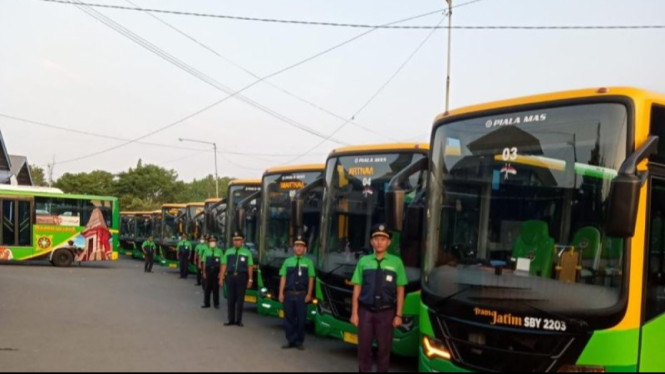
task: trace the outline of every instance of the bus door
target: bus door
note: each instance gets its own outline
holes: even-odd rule
[[[643,292],[645,298],[643,316],[643,323],[640,336],[640,350],[639,371],[660,371],[665,365],[665,357],[662,353],[662,345],[665,340],[665,169],[662,174],[655,169],[649,181],[649,206],[647,223],[646,264],[646,282]]]

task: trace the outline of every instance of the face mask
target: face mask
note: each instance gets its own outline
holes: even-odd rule
[[[201,239],[200,242],[201,243],[203,244],[204,242],[205,244],[205,240]]]
[[[210,245],[211,248],[215,248],[217,244],[215,243],[217,242],[211,242]]]

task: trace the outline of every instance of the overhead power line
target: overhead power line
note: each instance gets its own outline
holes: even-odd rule
[[[47,2],[69,4],[78,4],[86,6],[124,10],[177,15],[215,18],[245,21],[305,25],[353,28],[390,29],[405,29],[409,30],[428,29],[448,29],[448,26],[394,25],[376,25],[344,23],[277,19],[237,16],[214,14],[156,9],[93,3],[76,3],[72,1],[64,0],[41,0]],[[545,26],[522,26],[504,25],[490,26],[486,25],[470,26],[459,26],[450,27],[456,29],[483,30],[582,30],[635,29],[664,29],[665,25],[583,25]],[[463,4],[457,5],[460,6],[476,2],[482,0],[475,0]]]
[[[99,151],[64,161],[60,163],[67,163],[90,158],[120,148],[124,146],[143,139],[165,130],[194,117],[212,108],[230,98],[233,95],[229,95],[186,116],[176,121],[161,127],[142,136],[132,139],[125,143]],[[306,58],[286,67],[276,71],[242,88],[233,94],[237,94],[257,84],[263,80],[276,76],[331,52],[360,38],[376,30],[377,29],[371,29]],[[430,12],[395,21],[388,24],[396,24],[431,15],[432,14],[441,12],[441,10]],[[88,11],[94,11],[86,7],[78,7],[90,14]],[[132,38],[130,33],[127,37]],[[95,11],[96,14],[101,14]]]

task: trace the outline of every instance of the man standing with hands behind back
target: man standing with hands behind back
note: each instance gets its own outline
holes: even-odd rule
[[[402,323],[402,313],[405,290],[404,286],[408,283],[404,266],[400,257],[388,254],[387,250],[391,243],[391,233],[383,223],[372,226],[370,242],[374,250],[374,254],[364,256],[358,262],[351,282],[354,286],[353,290],[351,323],[358,328],[358,356],[360,372],[369,372],[372,368],[372,342],[376,337],[377,343],[377,372],[388,372],[393,335],[393,328],[399,327]]]

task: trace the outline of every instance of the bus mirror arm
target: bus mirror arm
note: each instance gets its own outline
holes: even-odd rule
[[[393,176],[388,185],[386,192],[385,208],[386,214],[386,224],[390,230],[401,232],[403,227],[405,192],[401,185],[405,181],[416,172],[428,169],[428,158],[424,157],[416,161]]]
[[[302,230],[304,225],[304,220],[305,196],[316,188],[323,187],[325,180],[323,177],[319,177],[308,185],[297,191],[295,196],[291,203],[292,207],[291,224],[293,228],[293,232],[303,234]]]
[[[640,190],[647,177],[646,173],[642,173],[638,176],[637,166],[641,161],[658,152],[658,147],[659,137],[655,136],[649,136],[645,143],[624,161],[619,170],[617,177],[612,180],[609,193],[605,227],[605,232],[607,236],[624,238],[633,237],[635,230]]]

